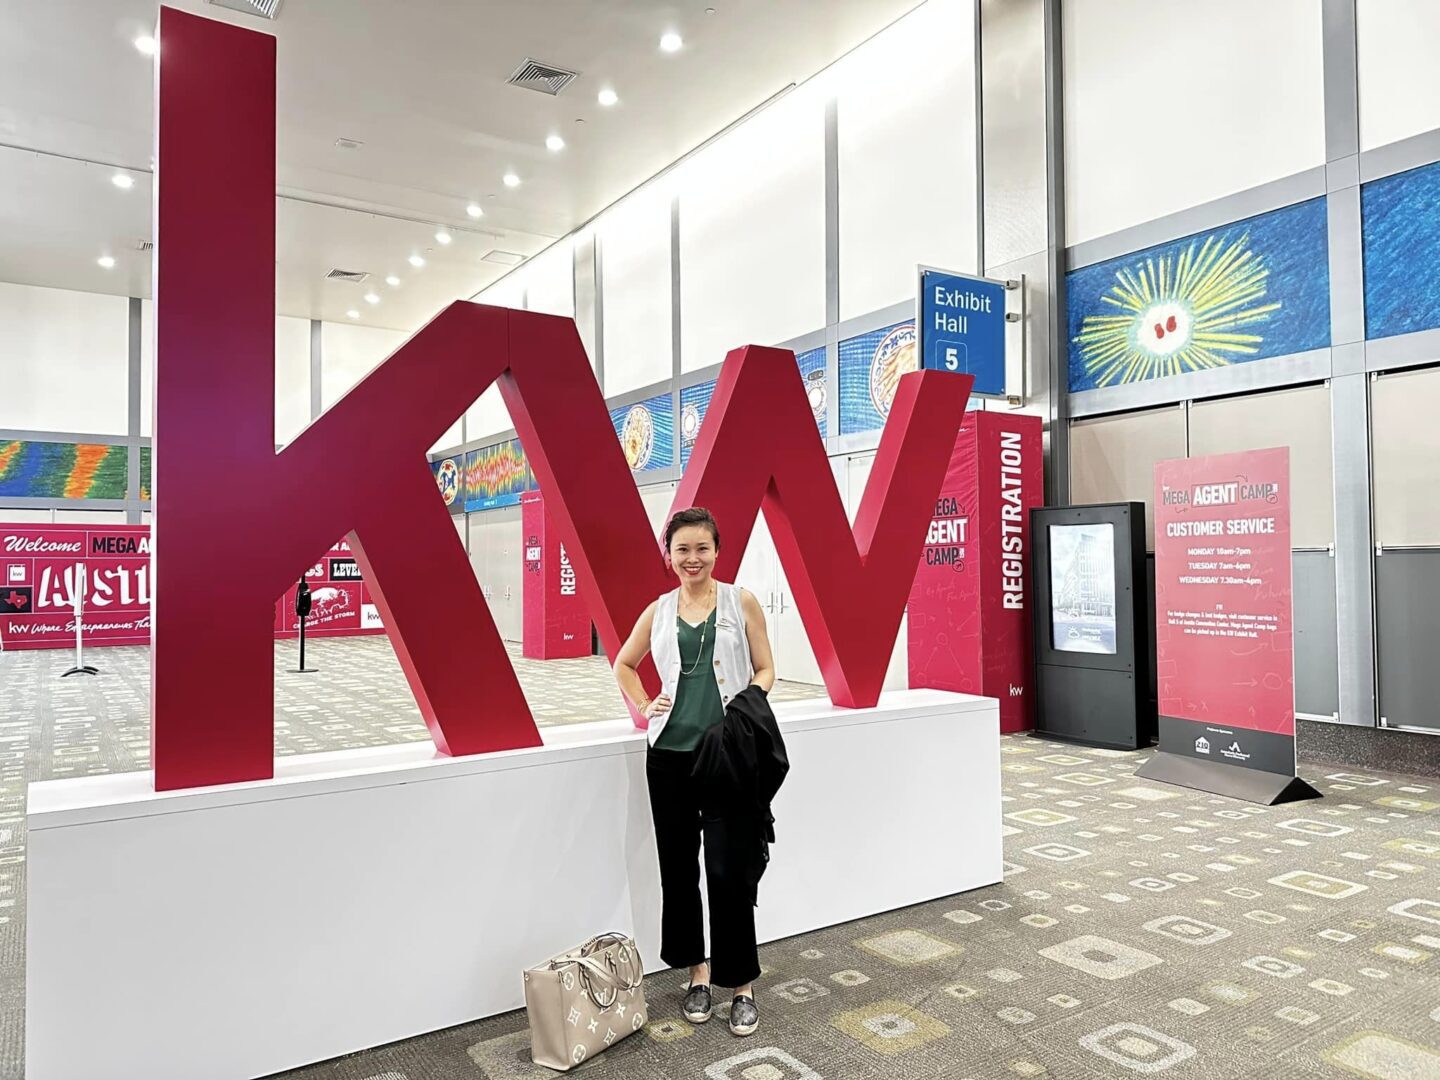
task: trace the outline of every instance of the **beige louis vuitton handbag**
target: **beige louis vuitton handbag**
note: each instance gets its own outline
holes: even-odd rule
[[[532,1057],[535,1063],[562,1071],[568,1071],[646,1024],[646,1003],[642,987],[643,964],[633,939],[617,933],[607,933],[524,972],[525,1003],[532,1036]]]

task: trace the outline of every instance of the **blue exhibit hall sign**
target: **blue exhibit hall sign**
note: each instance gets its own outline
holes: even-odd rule
[[[1006,320],[1005,286],[1002,282],[923,267],[919,267],[918,318],[920,366],[924,369],[969,373],[975,377],[973,394],[1001,396],[1006,394],[1005,324]]]

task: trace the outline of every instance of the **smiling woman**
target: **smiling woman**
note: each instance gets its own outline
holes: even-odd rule
[[[752,594],[712,577],[721,549],[719,527],[708,509],[693,507],[673,514],[664,533],[667,555],[681,585],[647,607],[616,659],[613,670],[622,690],[649,723],[646,771],[659,857],[662,892],[662,958],[669,966],[689,968],[690,983],[682,1004],[686,1020],[699,1024],[711,1018],[711,974],[720,985],[734,988],[729,1025],[737,1037],[754,1033],[759,1019],[751,985],[760,973],[754,919],[754,884],[746,880],[758,823],[741,807],[710,799],[693,779],[707,734],[726,720],[727,708],[760,708],[774,681],[774,666],[762,611]],[[710,916],[710,950],[708,955],[695,857],[703,837]],[[647,654],[652,654],[663,684],[660,694],[648,698],[636,669]]]

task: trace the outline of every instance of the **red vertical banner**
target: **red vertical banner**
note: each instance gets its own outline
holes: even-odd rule
[[[1157,682],[1161,752],[1217,764],[1295,776],[1295,722],[1289,452],[1284,447],[1158,462],[1155,468],[1155,537]]]
[[[1042,435],[1040,418],[1025,415],[978,411],[968,413],[957,437],[909,598],[907,629],[909,685],[991,696],[999,700],[1002,732],[1033,728],[1032,658],[1029,510],[1043,504]]]
[[[590,619],[578,592],[575,571],[545,508],[544,496],[539,492],[527,492],[521,496],[524,551],[522,654],[529,659],[572,658],[591,655]]]

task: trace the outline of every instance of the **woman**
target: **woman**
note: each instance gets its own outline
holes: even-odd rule
[[[732,1034],[746,1037],[757,1029],[759,1016],[752,989],[759,970],[752,901],[744,888],[739,842],[750,834],[727,821],[726,806],[701,806],[691,781],[696,748],[705,732],[723,719],[726,704],[749,684],[768,692],[774,683],[774,666],[762,610],[752,593],[712,577],[721,539],[710,511],[697,507],[677,512],[667,524],[664,540],[671,568],[680,580],[678,588],[660,597],[645,610],[616,659],[613,670],[622,691],[650,721],[647,776],[660,864],[662,892],[662,959],[672,967],[689,967],[690,980],[682,1008],[687,1021],[703,1024],[712,1014],[710,979],[734,989],[729,1024]],[[697,860],[703,835],[714,971],[706,956]],[[653,700],[647,696],[636,670],[648,652],[653,653],[663,689]]]

